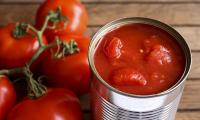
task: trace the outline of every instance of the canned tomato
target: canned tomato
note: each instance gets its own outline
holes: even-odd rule
[[[90,44],[89,51],[89,62],[94,74],[94,77],[92,81],[91,97],[92,101],[92,119],[97,120],[174,120],[177,109],[184,87],[185,81],[191,66],[191,52],[184,38],[175,30],[171,27],[159,21],[146,18],[132,17],[134,18],[124,18],[109,23],[102,27],[94,36]]]

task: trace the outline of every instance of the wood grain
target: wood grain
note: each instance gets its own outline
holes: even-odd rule
[[[184,91],[179,107],[179,110],[192,109],[200,110],[200,103],[199,105],[200,101],[200,79],[198,80],[188,80],[186,81],[186,85]],[[81,98],[83,109],[84,110],[88,110],[90,109],[90,105],[89,104],[90,99],[87,94],[86,97],[85,95]]]
[[[196,53],[192,53],[192,60],[193,64],[192,62],[192,66],[189,76],[189,78],[195,79],[196,78],[200,78],[200,52],[194,52]]]
[[[133,3],[135,2],[144,3],[150,3],[154,2],[152,3],[160,2],[164,3],[168,2],[166,3],[170,2],[179,3],[185,2],[183,3],[188,2],[200,2],[200,0],[80,0],[83,2],[91,3],[95,2],[99,2],[99,3],[103,2],[108,3],[112,3],[119,2],[124,3],[128,2],[131,3],[129,2]],[[0,3],[11,3],[15,2],[22,3],[26,2],[27,3],[38,2],[42,2],[45,0],[16,0],[18,1],[14,0],[0,0]]]
[[[200,32],[200,27],[174,27],[184,38],[187,42],[192,50],[195,50],[193,51],[198,50],[196,51],[200,50],[200,38],[199,40]]]
[[[200,12],[200,4],[112,4],[114,5],[103,4],[97,5],[93,4],[87,6],[88,11],[90,16],[90,25],[103,24],[104,24],[112,20],[117,19],[121,17],[130,17],[134,16],[145,17],[156,19],[169,24],[200,24],[200,17],[198,17]]]
[[[89,25],[101,25],[118,18],[125,17],[131,17],[136,16],[153,18],[169,24],[184,25],[200,25],[200,15],[199,17],[200,9],[200,4],[111,4],[113,5],[107,4],[86,4],[87,9],[90,16],[89,19],[90,20]],[[0,20],[0,24],[4,24],[8,22],[15,21],[22,21],[34,23],[34,16],[39,5],[40,4],[26,4],[28,5],[20,4],[1,4],[0,7],[0,15],[2,16]]]
[[[189,111],[190,112],[178,112],[176,115],[176,120],[200,120],[200,113],[199,115],[200,112],[198,111],[193,112]]]
[[[176,117],[176,119],[174,120],[200,120],[200,115],[198,111],[194,111],[196,112],[177,112]],[[90,120],[90,113],[88,112],[84,114],[84,120]]]
[[[192,66],[190,72],[188,76],[188,78],[192,79],[196,79],[200,78],[200,61],[199,63],[200,59],[200,52],[192,52]]]
[[[156,3],[162,2],[164,3],[168,2],[166,3],[171,2],[179,3],[186,2],[199,2],[200,0],[81,0],[84,2],[108,2],[106,3],[115,2],[121,2],[122,3],[131,2],[135,3],[133,2],[137,2],[144,3],[142,2],[147,3],[153,3],[151,2]]]

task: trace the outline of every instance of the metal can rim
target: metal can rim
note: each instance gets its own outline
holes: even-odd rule
[[[160,21],[149,18],[141,17],[124,17],[126,18],[121,18],[110,22],[105,25],[99,29],[93,37],[91,41],[89,46],[88,57],[89,62],[90,66],[91,69],[94,74],[102,84],[104,84],[108,89],[113,91],[119,94],[124,95],[129,97],[142,98],[147,98],[156,97],[160,96],[165,95],[174,91],[178,88],[178,86],[182,84],[185,80],[185,79],[188,75],[191,68],[192,60],[191,50],[190,49],[187,43],[183,37],[172,27]],[[139,95],[127,93],[119,90],[115,88],[110,85],[104,80],[101,77],[98,73],[93,62],[93,57],[91,54],[95,52],[92,47],[94,43],[95,40],[99,40],[96,37],[105,29],[121,22],[127,22],[129,21],[130,23],[128,24],[138,24],[136,23],[148,24],[157,27],[167,32],[172,36],[178,41],[176,37],[164,29],[163,29],[158,26],[151,24],[148,23],[152,23],[165,27],[174,33],[179,39],[184,44],[184,48],[182,48],[184,52],[185,58],[186,60],[185,69],[181,77],[178,82],[168,89],[162,92],[156,94],[144,95]],[[132,20],[137,21],[142,21],[144,22],[139,22],[131,23]]]

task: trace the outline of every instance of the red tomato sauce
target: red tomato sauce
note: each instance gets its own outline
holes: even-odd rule
[[[125,25],[115,29],[109,32],[103,37],[101,41],[98,45],[95,52],[94,59],[95,66],[98,72],[103,79],[109,84],[113,87],[121,91],[128,93],[139,95],[147,95],[159,93],[164,91],[168,89],[174,85],[181,77],[184,71],[185,67],[185,57],[181,48],[173,37],[162,29],[150,25],[142,24],[131,24],[129,25]]]

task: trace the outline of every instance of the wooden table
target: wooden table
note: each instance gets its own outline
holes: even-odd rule
[[[176,120],[200,120],[200,0],[82,0],[86,6],[90,16],[87,35],[93,35],[99,27],[103,25],[108,22],[121,17],[139,16],[153,18],[169,24],[171,25],[183,35],[188,43],[192,50],[193,58],[193,64],[192,69],[188,78],[182,99],[177,113]],[[10,22],[20,21],[34,23],[34,16],[39,5],[41,4],[42,0],[0,0],[0,25]],[[81,97],[82,101],[83,109],[85,114],[85,118],[89,119],[90,113],[88,96]]]

